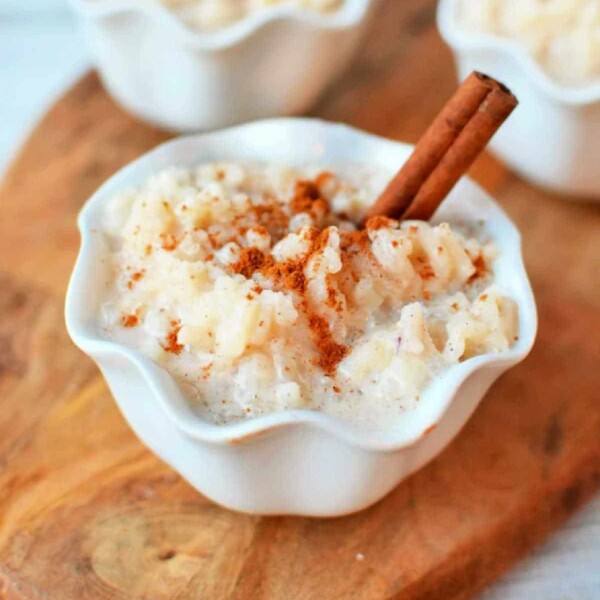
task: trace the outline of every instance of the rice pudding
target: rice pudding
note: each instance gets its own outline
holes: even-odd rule
[[[456,16],[458,23],[464,30],[488,33],[513,40],[525,48],[550,76],[565,84],[580,85],[592,82],[600,77],[600,1],[591,0],[458,0]]]
[[[339,9],[344,0],[159,0],[162,4],[170,10],[189,26],[202,30],[215,30],[229,25],[246,17],[252,13],[280,6],[290,6],[305,10],[321,13],[327,13]]]
[[[99,321],[104,336],[134,348],[160,364],[175,377],[194,409],[215,423],[226,423],[279,410],[314,409],[366,427],[390,426],[415,405],[431,379],[454,365],[478,354],[507,351],[516,339],[518,324],[517,305],[494,284],[493,266],[496,248],[473,223],[438,224],[374,217],[359,231],[355,225],[391,175],[353,166],[333,171],[309,167],[300,169],[274,164],[211,163],[189,170],[172,168],[156,174],[141,186],[116,195],[105,208],[102,227],[110,247],[111,270]]]

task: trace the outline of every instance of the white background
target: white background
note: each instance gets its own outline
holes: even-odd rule
[[[30,128],[52,100],[82,73],[89,63],[76,22],[64,0],[0,0],[0,174]],[[571,520],[544,545],[486,592],[480,600],[600,600],[600,496]]]

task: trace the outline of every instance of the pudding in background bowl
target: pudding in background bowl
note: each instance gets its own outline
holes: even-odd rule
[[[124,108],[149,123],[177,132],[194,131],[226,126],[254,119],[299,113],[307,110],[348,65],[367,29],[378,0],[344,0],[336,4],[318,0],[302,2],[289,0],[266,8],[261,1],[235,4],[250,7],[241,14],[219,15],[229,3],[225,0],[177,2],[171,10],[157,0],[69,0],[80,17],[93,60],[108,91]],[[190,26],[191,14],[202,6],[214,9],[216,14],[204,16],[214,24],[206,28]],[[331,5],[335,10],[318,10]],[[182,15],[188,9],[190,13],[187,19]]]
[[[175,14],[191,27],[206,31],[213,30],[230,25],[242,19],[255,12],[270,10],[277,7],[291,7],[300,10],[314,11],[318,13],[328,13],[339,9],[345,0],[159,0],[163,5]]]
[[[88,202],[81,215],[82,247],[68,291],[66,314],[70,336],[99,364],[123,413],[141,439],[205,495],[236,510],[268,514],[341,515],[370,505],[437,454],[460,430],[495,378],[527,355],[536,332],[536,310],[521,259],[518,232],[489,197],[467,179],[460,182],[429,223],[373,219],[359,232],[352,223],[373,200],[412,148],[337,125],[301,119],[267,121],[168,143],[119,172]]]
[[[537,0],[525,2],[521,0],[457,0],[456,19],[459,27],[472,34],[483,33],[513,41],[527,51],[546,72],[551,77],[561,84],[572,86],[584,86],[600,80],[600,4],[595,0]]]
[[[490,149],[513,169],[527,179],[540,186],[563,194],[567,197],[600,201],[600,71],[598,37],[600,30],[600,20],[597,3],[580,0],[572,2],[528,2],[485,0],[441,0],[438,6],[437,22],[441,35],[454,52],[459,80],[474,70],[481,70],[506,83],[520,100],[520,108],[490,142]]]

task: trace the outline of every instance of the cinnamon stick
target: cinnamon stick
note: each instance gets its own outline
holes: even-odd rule
[[[458,180],[468,169],[518,103],[516,97],[502,84],[490,77],[474,71],[463,83],[441,111],[417,144],[412,154],[367,213],[366,219],[380,215],[398,219],[429,219]]]

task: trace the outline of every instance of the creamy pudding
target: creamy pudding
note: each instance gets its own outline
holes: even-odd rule
[[[215,30],[232,24],[244,18],[253,13],[280,6],[290,6],[309,11],[320,13],[327,13],[339,9],[344,0],[159,0],[162,4],[188,25],[194,28],[202,30]]]
[[[571,85],[583,85],[598,79],[600,75],[600,1],[592,0],[457,0],[456,20],[465,31],[482,32],[513,40],[525,48],[550,76],[563,83]]]
[[[157,174],[140,186],[115,196],[105,209],[102,230],[109,243],[111,267],[100,318],[103,336],[139,350],[174,375],[194,409],[213,422],[226,423],[279,410],[300,409],[318,410],[364,426],[379,427],[395,423],[405,411],[413,409],[431,380],[456,364],[479,354],[506,351],[515,341],[518,328],[517,306],[494,282],[495,247],[476,223],[432,223],[373,217],[362,230],[355,226],[391,175],[350,165],[342,169],[295,168],[274,164],[209,163],[190,170],[172,168]]]

